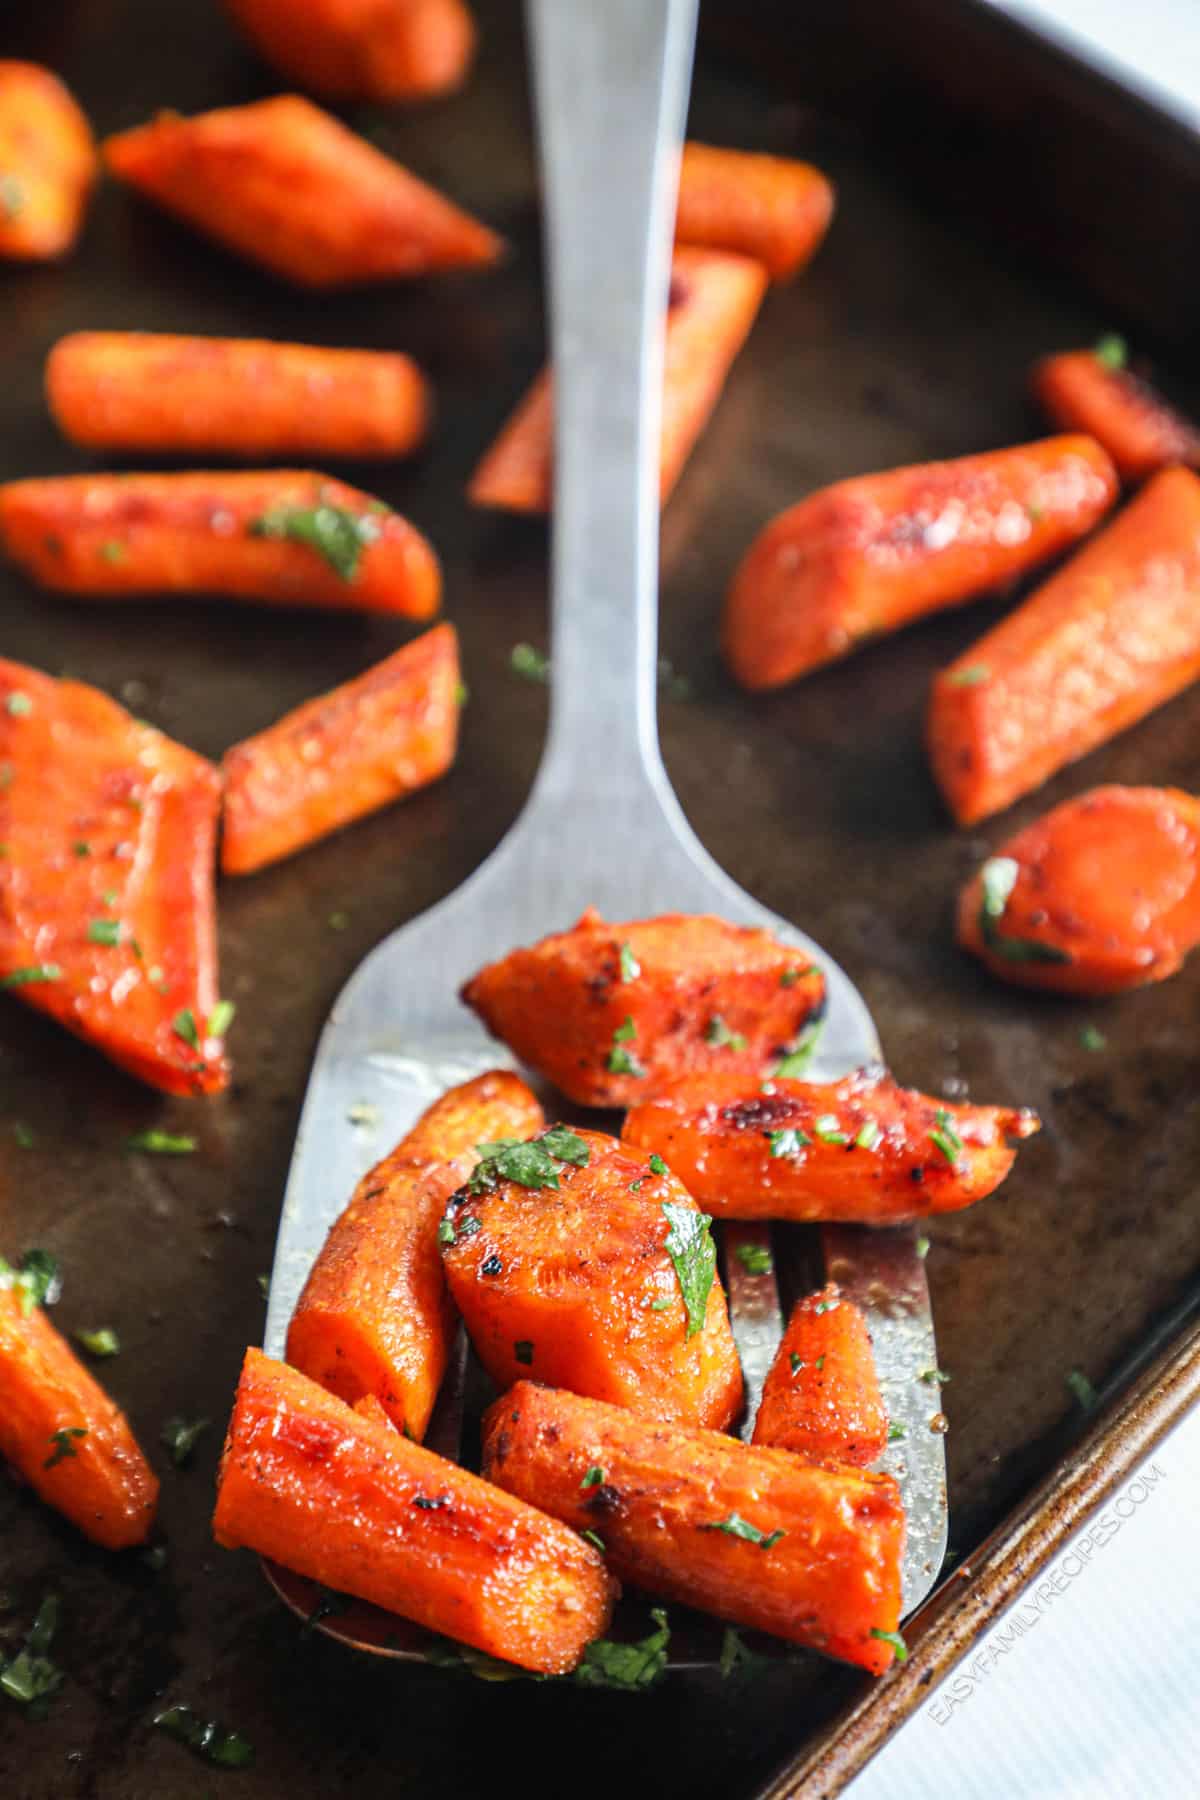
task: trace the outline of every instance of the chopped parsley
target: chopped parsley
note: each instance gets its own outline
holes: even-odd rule
[[[1020,874],[1020,866],[1013,857],[994,857],[984,863],[980,872],[982,895],[978,922],[981,938],[988,949],[1007,960],[1052,963],[1063,963],[1072,960],[1068,953],[1054,946],[1037,941],[1012,938],[1001,933],[998,927]]]
[[[188,1421],[177,1415],[166,1420],[160,1435],[160,1440],[169,1453],[175,1466],[180,1469],[189,1462],[198,1439],[210,1427],[210,1421],[205,1418]]]
[[[726,1627],[723,1634],[718,1666],[723,1680],[738,1671],[752,1672],[756,1668],[764,1667],[770,1659],[747,1648],[738,1631],[731,1627]]]
[[[21,717],[29,715],[32,710],[32,701],[28,695],[20,691],[11,691],[8,696],[6,703],[6,709],[9,715],[15,717]]]
[[[329,929],[340,932],[346,930],[350,922],[348,913],[340,909],[330,914],[328,920]]]
[[[261,1297],[265,1300],[269,1299],[270,1287],[270,1276],[265,1273],[260,1273],[256,1278]]]
[[[529,681],[544,685],[548,682],[550,666],[549,658],[530,644],[522,642],[514,646],[510,654],[509,662],[512,672]]]
[[[640,965],[635,958],[629,943],[624,943],[620,946],[619,957],[620,978],[622,982],[631,982],[639,978],[641,971]]]
[[[20,215],[26,203],[25,186],[21,180],[8,171],[0,175],[0,208],[5,219],[11,221]]]
[[[1091,1052],[1100,1052],[1106,1049],[1108,1041],[1106,1037],[1096,1026],[1089,1024],[1082,1028],[1079,1034],[1079,1041],[1082,1047]]]
[[[600,1535],[590,1528],[584,1528],[580,1534],[584,1539],[590,1543],[602,1554],[606,1554],[606,1544]]]
[[[1128,364],[1128,347],[1125,339],[1118,334],[1111,333],[1103,335],[1093,348],[1093,354],[1097,362],[1105,369],[1114,372],[1122,371]]]
[[[952,1167],[956,1167],[959,1157],[963,1150],[963,1143],[955,1128],[949,1112],[944,1108],[938,1108],[935,1117],[935,1128],[928,1133],[929,1140]]]
[[[819,1117],[813,1122],[813,1133],[820,1142],[832,1145],[846,1145],[849,1141],[848,1134],[840,1130],[837,1115],[827,1114]]]
[[[19,967],[0,978],[0,988],[11,988],[60,980],[63,972],[58,964],[51,963]]]
[[[772,1274],[774,1266],[770,1250],[763,1246],[745,1243],[737,1245],[735,1252],[736,1257],[748,1274],[755,1276],[762,1276]]]
[[[806,1365],[805,1361],[800,1356],[798,1352],[790,1352],[790,1368],[793,1375],[802,1370]]]
[[[1081,1371],[1073,1369],[1065,1377],[1066,1385],[1080,1406],[1085,1410],[1092,1410],[1097,1402],[1096,1390],[1090,1381]]]
[[[372,1129],[378,1122],[378,1110],[368,1102],[359,1101],[351,1105],[347,1111],[347,1121],[353,1125]]]
[[[927,1385],[943,1385],[951,1379],[950,1374],[937,1368],[930,1368],[921,1372],[918,1378],[921,1382]]]
[[[83,840],[77,840],[72,847],[73,853],[76,858],[82,859],[91,856],[91,848],[89,843]]]
[[[622,1024],[613,1030],[613,1046],[608,1056],[606,1066],[609,1072],[644,1079],[646,1071],[638,1061],[634,1053],[624,1047],[636,1038],[636,1027],[631,1016],[627,1015]]]
[[[675,1269],[687,1313],[686,1341],[701,1331],[705,1323],[708,1302],[716,1271],[716,1249],[710,1231],[711,1220],[708,1215],[678,1203],[665,1201],[661,1208],[670,1228],[664,1243]]]
[[[660,1312],[668,1310],[671,1306],[672,1302],[669,1296],[664,1296],[654,1300],[650,1304],[650,1310]]]
[[[803,1146],[811,1144],[811,1140],[800,1128],[787,1127],[767,1131],[771,1158],[778,1158],[798,1155]]]
[[[604,1469],[598,1465],[592,1465],[587,1470],[580,1483],[580,1489],[586,1490],[604,1483]]]
[[[902,1664],[908,1660],[909,1652],[903,1637],[897,1632],[890,1632],[875,1628],[871,1628],[870,1636],[891,1645],[897,1662]]]
[[[891,1443],[901,1441],[906,1438],[906,1426],[901,1422],[891,1422],[888,1429],[887,1442]]]
[[[817,1358],[814,1366],[818,1373],[823,1372],[826,1360],[825,1353]]]
[[[815,973],[815,965],[810,964],[803,967],[789,967],[782,972],[779,979],[781,986],[787,988],[795,985],[806,975]]]
[[[800,1078],[811,1060],[819,1042],[824,1026],[823,1017],[806,1024],[800,1033],[791,1051],[779,1064],[774,1072],[776,1077],[787,1078]]]
[[[51,1434],[48,1441],[54,1448],[43,1464],[44,1470],[51,1470],[65,1460],[76,1456],[75,1441],[81,1440],[88,1435],[87,1428],[80,1427],[59,1428]]]
[[[100,546],[99,553],[102,560],[111,565],[117,564],[123,561],[127,553],[126,545],[118,540],[108,540]]]
[[[236,1005],[228,1000],[218,1000],[209,1016],[206,1035],[211,1038],[220,1039],[226,1035],[234,1019],[236,1012]]]
[[[744,1519],[735,1510],[725,1519],[701,1526],[705,1530],[716,1530],[754,1544],[764,1550],[769,1549],[785,1535],[784,1529],[777,1529],[769,1533],[764,1533],[758,1528]]]
[[[7,1662],[0,1661],[0,1691],[15,1703],[29,1709],[29,1715],[35,1718],[43,1716],[47,1701],[63,1683],[62,1673],[49,1658],[48,1654],[58,1626],[60,1606],[56,1595],[47,1595],[42,1601],[22,1648]]]
[[[250,536],[288,540],[308,546],[328,564],[342,580],[349,582],[355,579],[363,551],[380,537],[381,528],[377,516],[357,514],[345,508],[322,503],[312,507],[281,505],[272,508],[248,526]]]
[[[881,1140],[883,1135],[882,1130],[874,1119],[866,1119],[854,1139],[855,1146],[867,1150],[874,1150]]]
[[[705,1029],[705,1041],[716,1048],[728,1048],[736,1053],[746,1050],[747,1041],[744,1035],[731,1030],[720,1014],[713,1014]]]
[[[662,1157],[656,1153],[652,1153],[649,1158],[648,1165],[651,1173],[657,1176],[664,1176],[669,1173],[668,1166]]]
[[[919,1259],[924,1260],[928,1255],[931,1245],[931,1241],[928,1236],[922,1235],[917,1238],[914,1246],[916,1255]]]
[[[513,1349],[515,1360],[523,1366],[531,1366],[534,1359],[534,1343],[529,1340],[519,1340],[514,1343]]]
[[[481,1159],[467,1183],[467,1190],[475,1195],[491,1191],[502,1181],[510,1181],[532,1190],[547,1188],[558,1189],[560,1169],[567,1164],[580,1167],[587,1166],[591,1152],[586,1142],[568,1127],[559,1126],[551,1128],[532,1141],[509,1139],[480,1144],[475,1147]]]
[[[185,1155],[194,1153],[198,1147],[196,1138],[188,1134],[174,1134],[158,1128],[149,1128],[127,1138],[125,1148],[130,1151],[148,1154]]]
[[[120,921],[100,918],[91,920],[88,925],[87,936],[89,942],[112,947],[119,945],[121,930]]]
[[[182,1744],[202,1759],[218,1767],[241,1768],[249,1766],[254,1760],[254,1748],[245,1736],[214,1719],[202,1720],[190,1706],[180,1704],[171,1707],[155,1715],[151,1724]]]
[[[654,1607],[650,1615],[657,1629],[641,1641],[633,1644],[620,1644],[607,1639],[599,1639],[588,1645],[573,1678],[575,1685],[612,1688],[632,1691],[647,1688],[659,1679],[666,1668],[670,1631],[665,1610]]]
[[[955,687],[970,687],[984,683],[990,678],[990,671],[985,665],[977,664],[966,666],[949,674],[946,678],[948,685]],[[1030,511],[1032,517],[1033,511],[1031,507]]]
[[[175,1035],[192,1048],[198,1050],[200,1046],[199,1035],[195,1018],[191,1009],[185,1008],[177,1012],[172,1022],[172,1029]]]
[[[18,1147],[24,1150],[33,1149],[35,1141],[33,1133],[27,1124],[19,1121],[14,1123],[12,1130],[14,1140]]]
[[[112,1328],[104,1327],[90,1330],[82,1329],[75,1332],[76,1339],[89,1354],[98,1358],[109,1358],[118,1355],[120,1351],[120,1342],[117,1334]]]
[[[0,1288],[9,1289],[18,1288],[22,1315],[28,1317],[37,1305],[52,1306],[61,1295],[62,1283],[57,1259],[48,1252],[36,1248],[24,1253],[17,1269],[13,1269],[4,1259],[0,1257]]]

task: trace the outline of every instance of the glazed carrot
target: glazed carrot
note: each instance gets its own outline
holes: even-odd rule
[[[1173,697],[1200,676],[1200,479],[1178,467],[1155,475],[1110,525],[1020,606],[934,679],[927,718],[927,746],[935,778],[956,821],[967,826],[993,814]]]
[[[247,1547],[339,1592],[349,1593],[509,1662],[544,1673],[562,1673],[575,1666],[588,1642],[605,1631],[616,1589],[599,1553],[560,1523],[383,1425],[365,1419],[297,1371],[250,1348],[244,1363],[220,1471],[213,1535],[225,1548]]]
[[[3,59],[0,63],[0,258],[37,261],[58,258],[73,247],[82,225],[85,208],[97,175],[98,158],[88,121],[62,82],[49,70],[31,63]]]
[[[423,536],[381,502],[345,484],[309,471],[276,470],[251,472],[108,474],[28,479],[0,485],[0,538],[9,557],[40,585],[80,596],[116,599],[166,593],[200,593],[268,603],[429,617],[439,609],[441,578],[437,556]]]
[[[488,1159],[450,1201],[441,1234],[448,1285],[483,1365],[501,1389],[527,1372],[535,1379],[629,1408],[652,1418],[723,1428],[738,1414],[742,1400],[742,1379],[707,1223],[688,1193],[663,1165],[630,1155],[604,1134],[558,1127],[517,1151]]]
[[[484,967],[463,987],[462,996],[492,1032],[575,1101],[586,1106],[625,1106],[688,1073],[735,1072],[755,1077],[773,1066],[824,1002],[824,980],[819,970],[764,930],[736,927],[714,917],[674,914],[620,924],[607,923],[590,907],[573,927]]]
[[[730,368],[753,323],[767,283],[763,266],[738,255],[680,247],[674,250],[670,308],[667,321],[660,458],[660,498],[665,504],[719,397]],[[479,464],[467,492],[476,505],[520,512],[545,513],[551,505],[553,441],[552,395],[549,371],[542,372]]]
[[[359,458],[402,456],[417,447],[427,434],[431,403],[425,379],[409,357],[395,352],[339,349],[250,339],[189,337],[137,332],[76,331],[59,340],[46,359],[45,386],[50,409],[63,435],[82,447],[127,452],[229,453],[253,459],[318,453]]]
[[[944,1101],[899,1086],[885,1070],[874,1065],[829,1085],[778,1077],[762,1084],[733,1073],[681,1081],[631,1109],[625,1122],[622,1141],[640,1150],[658,1152],[701,1205],[722,1217],[841,1221],[883,1225],[966,1207],[994,1190],[1008,1174],[1016,1155],[1007,1140],[1028,1137],[1040,1128],[1033,1112]]]
[[[681,159],[675,236],[678,243],[749,256],[766,267],[773,281],[787,281],[803,268],[819,248],[832,219],[835,198],[832,185],[818,169],[802,161],[687,142]]]
[[[94,687],[52,678],[19,663],[0,663],[0,985],[96,1046],[118,1065],[153,1086],[178,1094],[218,1092],[229,1083],[223,1040],[225,1007],[218,1009],[214,866],[219,781],[211,764],[131,715]]]
[[[726,601],[721,641],[726,659],[738,682],[750,689],[771,689],[851,652],[861,643],[1010,582],[1084,536],[1111,505],[1117,493],[1116,475],[1105,452],[1088,437],[1060,437],[1016,448],[855,478],[819,491],[776,517],[757,536],[735,573]]]
[[[473,19],[463,0],[225,0],[229,10],[262,55],[289,80],[327,98],[354,101],[402,101],[444,94],[462,85],[473,56],[476,35]]]
[[[484,1423],[484,1469],[489,1479],[581,1530],[592,1529],[604,1540],[608,1566],[621,1578],[660,1595],[825,1652],[880,1674],[891,1664],[900,1604],[900,1567],[905,1527],[898,1489],[891,1477],[810,1465],[780,1450],[748,1447],[718,1432],[647,1421],[623,1409],[522,1381],[492,1406]]]
[[[460,683],[456,633],[451,625],[440,625],[351,681],[302,705],[256,736],[233,747],[223,758],[224,793],[222,867],[227,874],[247,873],[292,854],[349,823],[435,781],[452,765],[456,748]]]
[[[0,1459],[12,1464],[43,1500],[65,1516],[92,1541],[112,1550],[145,1542],[154,1521],[159,1487],[122,1413],[78,1359],[45,1314],[7,1270],[0,1273]]]
[[[1188,952],[1200,941],[1200,800],[1177,789],[1098,787],[1057,807],[1004,844],[963,889],[958,908],[958,942],[981,958],[994,975],[1020,985],[1090,995],[1110,994],[1176,974]]]
[[[788,1451],[813,1460],[864,1467],[875,1460],[887,1445],[889,1423],[878,1380],[869,1332],[863,1313],[831,1283],[798,1301],[764,1384],[761,1402],[754,1426],[753,1444]]]
[[[448,1197],[475,1167],[474,1145],[534,1133],[543,1121],[540,1105],[513,1073],[493,1071],[452,1089],[434,1103],[410,1133],[360,1181],[350,1202],[332,1228],[308,1278],[288,1328],[287,1361],[348,1403],[374,1397],[397,1427],[417,1441],[424,1436],[449,1356],[456,1316],[446,1290],[437,1234]]]
[[[1149,382],[1126,367],[1125,347],[1120,339],[1107,338],[1093,350],[1059,353],[1037,362],[1032,375],[1033,392],[1051,421],[1060,429],[1087,432],[1106,449],[1123,481],[1134,483],[1173,463],[1200,463],[1200,431],[1168,403]]]
[[[503,247],[496,235],[321,109],[296,95],[283,96],[184,118],[164,112],[148,124],[107,139],[102,147],[109,171],[147,197],[247,258],[300,285],[321,288],[495,263]]]

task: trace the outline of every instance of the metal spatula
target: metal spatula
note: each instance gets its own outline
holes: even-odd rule
[[[825,970],[828,1014],[809,1074],[827,1080],[880,1057],[878,1038],[861,995],[817,944],[751,899],[714,863],[688,826],[665,776],[656,736],[657,455],[670,239],[695,27],[696,0],[611,0],[585,7],[572,0],[529,0],[551,293],[555,412],[551,718],[548,744],[531,798],[510,835],[462,888],[380,944],[344,988],[319,1043],[289,1176],[270,1288],[265,1349],[282,1356],[288,1321],[315,1255],[357,1181],[443,1089],[508,1059],[455,997],[466,976],[508,950],[569,926],[589,903],[615,921],[674,911],[705,913],[772,930]],[[884,1461],[901,1482],[908,1519],[903,1610],[912,1610],[931,1587],[945,1550],[945,1471],[935,1392],[918,1377],[937,1366],[924,1272],[911,1230],[823,1232],[824,1266],[867,1311],[885,1397],[903,1436]],[[722,1230],[732,1322],[745,1370],[750,1422],[783,1324],[774,1278],[749,1275],[730,1250],[739,1241],[769,1241],[764,1227],[726,1225]],[[358,1607],[321,1627],[363,1647],[409,1658],[426,1655],[431,1639]],[[428,1441],[453,1455],[461,1418],[460,1382],[451,1382]],[[275,1573],[288,1604],[311,1614],[313,1585]],[[704,1647],[675,1660],[705,1660]]]

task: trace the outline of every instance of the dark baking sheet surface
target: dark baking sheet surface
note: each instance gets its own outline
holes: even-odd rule
[[[142,1800],[215,1794],[463,1797],[512,1783],[527,1797],[681,1793],[702,1800],[747,1792],[857,1689],[856,1676],[803,1657],[757,1679],[674,1681],[639,1699],[471,1679],[361,1660],[297,1626],[269,1592],[252,1557],[216,1551],[207,1531],[217,1453],[243,1349],[262,1333],[257,1275],[268,1268],[293,1131],[316,1033],[340,985],[371,944],[462,881],[515,817],[537,763],[546,697],[508,672],[514,642],[545,643],[545,530],[468,510],[462,482],[541,359],[536,202],[516,7],[484,4],[480,68],[464,96],[425,110],[358,113],[378,141],[510,235],[514,258],[497,274],[323,299],[291,294],[106,185],[77,258],[59,271],[5,271],[0,470],[5,477],[88,466],[54,436],[39,396],[42,353],[62,331],[88,325],[231,332],[410,348],[435,377],[441,421],[428,455],[405,467],[345,470],[410,514],[439,545],[471,690],[461,761],[448,782],[291,862],[221,890],[222,990],[237,1002],[235,1090],[210,1104],[160,1101],[15,1003],[0,1005],[0,1251],[44,1243],[65,1265],[60,1326],[116,1325],[125,1348],[103,1371],[149,1447],[172,1412],[214,1421],[189,1471],[162,1470],[166,1571],[92,1551],[13,1485],[0,1482],[0,1624],[26,1624],[47,1587],[64,1600],[59,1656],[69,1680],[43,1724],[0,1710],[0,1792],[24,1800]],[[954,889],[984,852],[1043,806],[1102,779],[1200,785],[1200,694],[1184,697],[981,834],[950,830],[923,765],[920,725],[929,675],[1003,610],[992,602],[919,628],[778,695],[751,701],[724,678],[712,648],[723,585],[741,549],[767,515],[822,482],[880,466],[1018,441],[1039,429],[1022,395],[1027,361],[1045,348],[1087,342],[1115,322],[1087,300],[941,212],[870,151],[849,111],[833,121],[701,56],[691,130],[701,138],[812,155],[838,179],[841,210],[827,247],[796,288],[774,292],[664,520],[662,647],[693,692],[661,706],[667,764],[701,837],[741,883],[825,943],[862,984],[900,1077],[936,1091],[1038,1106],[1047,1126],[996,1199],[932,1228],[930,1268],[946,1392],[953,1547],[964,1554],[1052,1463],[1083,1423],[1063,1378],[1076,1367],[1098,1382],[1137,1345],[1200,1265],[1200,1219],[1192,1196],[1200,1139],[1195,1026],[1198,970],[1098,1009],[997,988],[950,944]],[[398,624],[199,605],[88,608],[40,596],[2,576],[2,653],[91,680],[212,756],[301,699],[360,670],[411,634]],[[162,104],[188,111],[273,90],[208,0],[68,0],[3,14],[3,53],[44,59],[67,77],[102,132],[135,122]],[[209,1769],[147,1726],[161,1694],[218,1715],[253,1739],[258,1761],[245,1775]],[[196,1131],[202,1150],[192,1159],[128,1158],[122,1140],[150,1122]],[[1100,1023],[1108,1049],[1081,1047],[1086,1022]],[[15,1146],[13,1121],[34,1130],[34,1150]]]

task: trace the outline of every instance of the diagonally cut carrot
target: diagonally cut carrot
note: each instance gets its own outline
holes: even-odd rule
[[[496,235],[317,106],[298,96],[287,95],[187,117],[162,112],[152,122],[106,139],[101,149],[111,174],[242,255],[301,285],[321,289],[495,263],[503,247]]]
[[[818,1461],[863,1467],[874,1461],[886,1447],[889,1423],[877,1376],[869,1331],[863,1313],[832,1284],[802,1298],[794,1309],[765,1382],[752,1440],[755,1445],[781,1449]]]
[[[1200,430],[1174,409],[1148,381],[1125,366],[1125,352],[1120,340],[1105,340],[1095,350],[1058,353],[1042,359],[1034,368],[1031,385],[1042,408],[1058,429],[1087,432],[1105,447],[1124,481],[1135,483],[1174,463],[1200,464]]]
[[[252,1349],[247,1352],[222,1461],[213,1530],[222,1546],[249,1548],[335,1590],[355,1595],[506,1661],[544,1673],[564,1673],[575,1666],[588,1642],[605,1631],[616,1589],[599,1553],[561,1523],[402,1436],[392,1427],[363,1417],[301,1373]]]
[[[477,39],[473,19],[463,0],[225,0],[228,9],[265,58],[288,79],[326,98],[355,101],[403,101],[443,94],[462,85]]]
[[[65,86],[50,70],[28,62],[0,60],[0,260],[37,261],[60,257],[74,247],[98,170],[97,153],[88,121]]]
[[[743,256],[679,246],[673,254],[672,299],[667,321],[660,462],[660,498],[665,504],[719,397],[728,374],[756,316],[767,283],[764,267]],[[517,512],[544,513],[550,509],[553,447],[552,389],[549,371],[542,371],[476,469],[467,492],[476,505]]]
[[[789,280],[809,262],[823,240],[834,213],[834,189],[826,177],[812,165],[792,159],[720,148],[691,141],[685,144],[681,161],[675,234],[677,243],[746,255],[766,266],[773,281]]]
[[[1117,493],[1116,475],[1105,452],[1088,437],[1061,437],[1011,449],[857,477],[820,490],[776,517],[757,535],[735,573],[726,602],[721,638],[726,659],[736,679],[749,689],[773,688],[850,653],[861,643],[1009,582],[1079,540],[1113,503]]]
[[[46,359],[46,398],[60,430],[78,446],[127,452],[228,453],[253,459],[316,455],[375,457],[402,455],[412,451],[426,435],[431,406],[427,382],[410,358],[402,354],[244,339],[114,331],[81,331],[60,338]]]
[[[221,866],[226,873],[246,873],[286,857],[351,822],[433,782],[451,766],[456,751],[460,685],[456,635],[451,625],[440,625],[348,683],[310,701],[226,753],[222,765],[225,788]]]
[[[990,816],[1179,693],[1200,675],[1200,478],[1177,467],[1155,475],[1116,518],[1033,595],[934,680],[927,718],[927,746],[935,778],[955,819],[964,826]]]
[[[71,681],[58,681],[24,665],[0,661],[0,956],[0,984],[96,1046],[114,1062],[155,1087],[181,1094],[220,1092],[229,1081],[222,1038],[208,1028],[217,1003],[214,861],[219,779],[212,765],[130,714],[96,689]]]
[[[0,486],[0,533],[6,554],[42,586],[84,597],[115,599],[175,593],[217,595],[269,604],[389,613],[424,619],[438,611],[441,587],[440,567],[432,547],[411,524],[366,493],[311,471],[270,470],[249,472],[106,474],[20,480]]]

